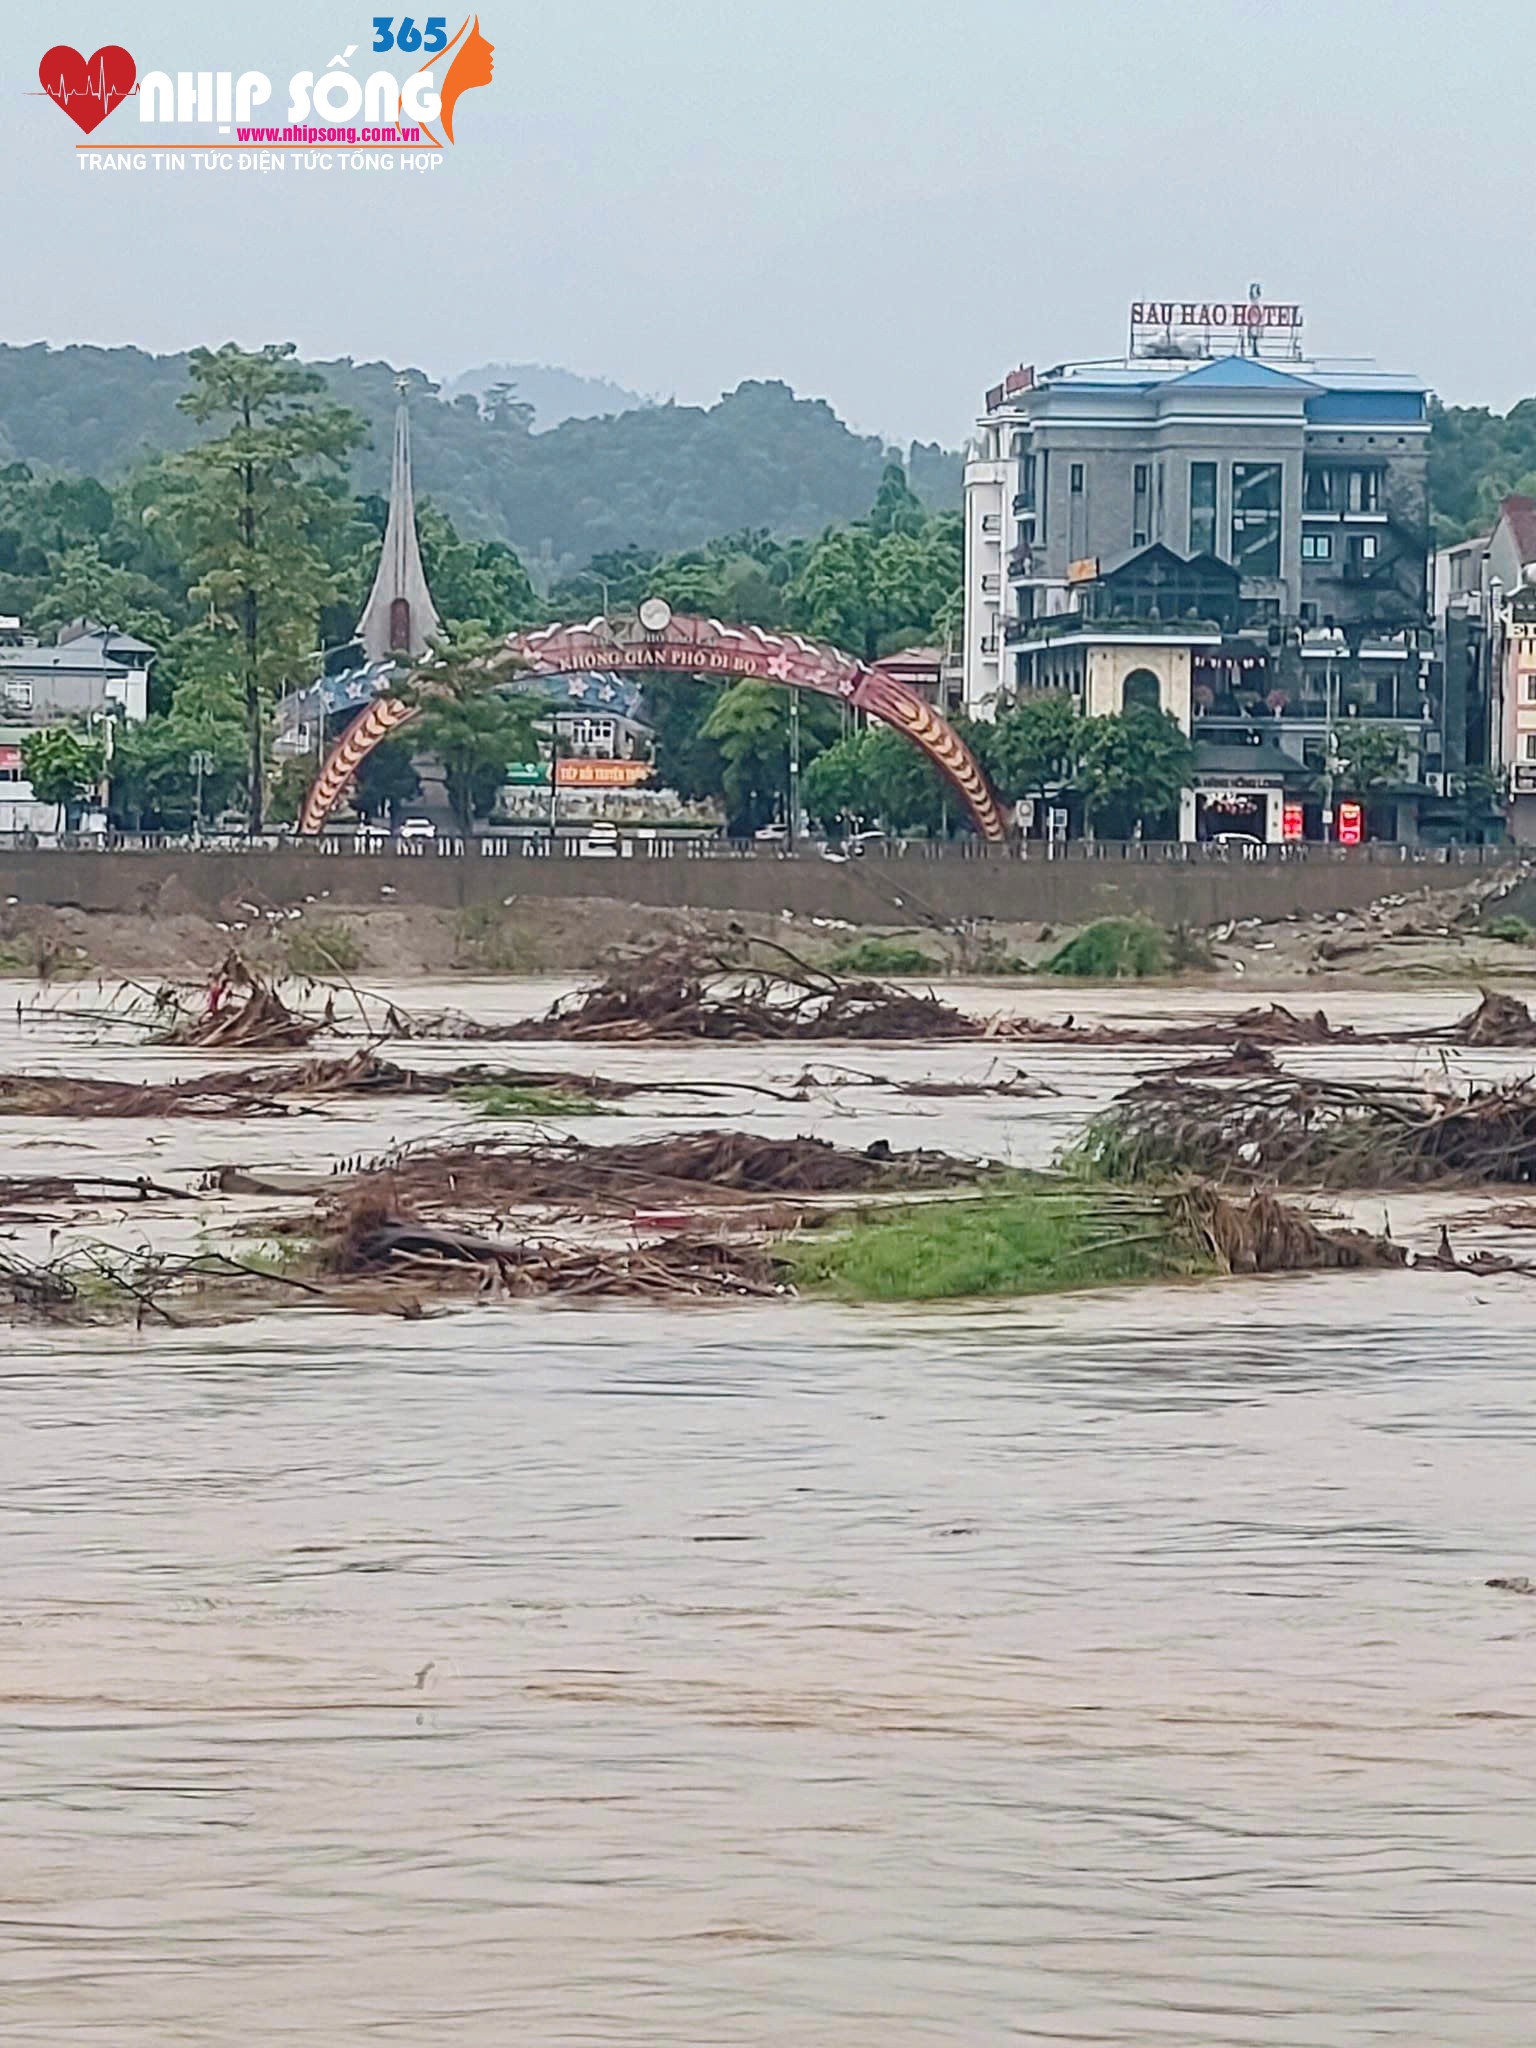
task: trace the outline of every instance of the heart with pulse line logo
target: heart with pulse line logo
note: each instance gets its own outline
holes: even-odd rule
[[[88,58],[66,44],[51,48],[40,61],[38,76],[44,91],[86,134],[90,134],[122,100],[133,92],[136,82],[136,62],[127,50],[117,45],[102,46]]]

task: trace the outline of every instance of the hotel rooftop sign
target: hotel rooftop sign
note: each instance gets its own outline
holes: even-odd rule
[[[1174,358],[1232,352],[1297,356],[1300,352],[1303,312],[1299,305],[1264,302],[1255,285],[1244,300],[1228,301],[1137,301],[1130,304],[1130,355]]]

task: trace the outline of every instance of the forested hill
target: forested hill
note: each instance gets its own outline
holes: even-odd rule
[[[416,482],[470,536],[506,538],[544,578],[571,571],[595,554],[631,545],[670,553],[727,532],[749,529],[804,536],[863,516],[876,493],[887,454],[879,439],[852,434],[824,401],[799,399],[781,382],[746,382],[709,408],[658,404],[608,417],[570,420],[537,434],[513,392],[441,401],[427,378],[411,371]],[[188,446],[197,430],[175,405],[187,385],[186,356],[154,357],[135,348],[0,346],[0,458],[111,480],[155,452]],[[360,493],[386,488],[396,370],[388,364],[318,363],[337,397],[372,422],[372,444],[353,461],[354,486]],[[912,488],[935,509],[959,505],[960,458],[935,446],[914,445],[907,456]]]

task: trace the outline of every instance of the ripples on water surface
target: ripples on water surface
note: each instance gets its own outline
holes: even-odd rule
[[[1465,1283],[1315,1280],[1089,1298],[1022,1311],[476,1312],[413,1328],[294,1317],[205,1336],[22,1339],[3,1374],[4,1736],[0,2003],[16,2042],[848,2043],[1525,2043],[1536,1982],[1528,1933],[1536,1838],[1530,1743],[1536,1612],[1481,1587],[1489,1571],[1530,1562],[1529,1358],[1513,1293],[1480,1310]]]
[[[661,2048],[922,2048],[1012,2041],[1176,2048],[1528,2048],[1536,1986],[1530,1934],[1536,1862],[1536,1604],[1485,1590],[1490,1572],[1533,1570],[1530,1292],[1522,1282],[1382,1276],[1163,1289],[964,1310],[473,1311],[414,1326],[300,1313],[210,1333],[12,1333],[0,1376],[0,2036],[8,2046],[661,2044]]]

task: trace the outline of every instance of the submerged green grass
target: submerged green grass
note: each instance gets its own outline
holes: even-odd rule
[[[1217,1270],[1213,1258],[1190,1243],[1163,1204],[1107,1191],[1060,1192],[1031,1189],[973,1199],[941,1201],[858,1215],[847,1229],[779,1247],[800,1289],[861,1301],[909,1301],[1028,1295]]]
[[[520,1086],[492,1082],[467,1085],[454,1091],[456,1100],[478,1108],[482,1117],[507,1119],[541,1119],[617,1112],[608,1104],[598,1102],[579,1092],[544,1086]]]

